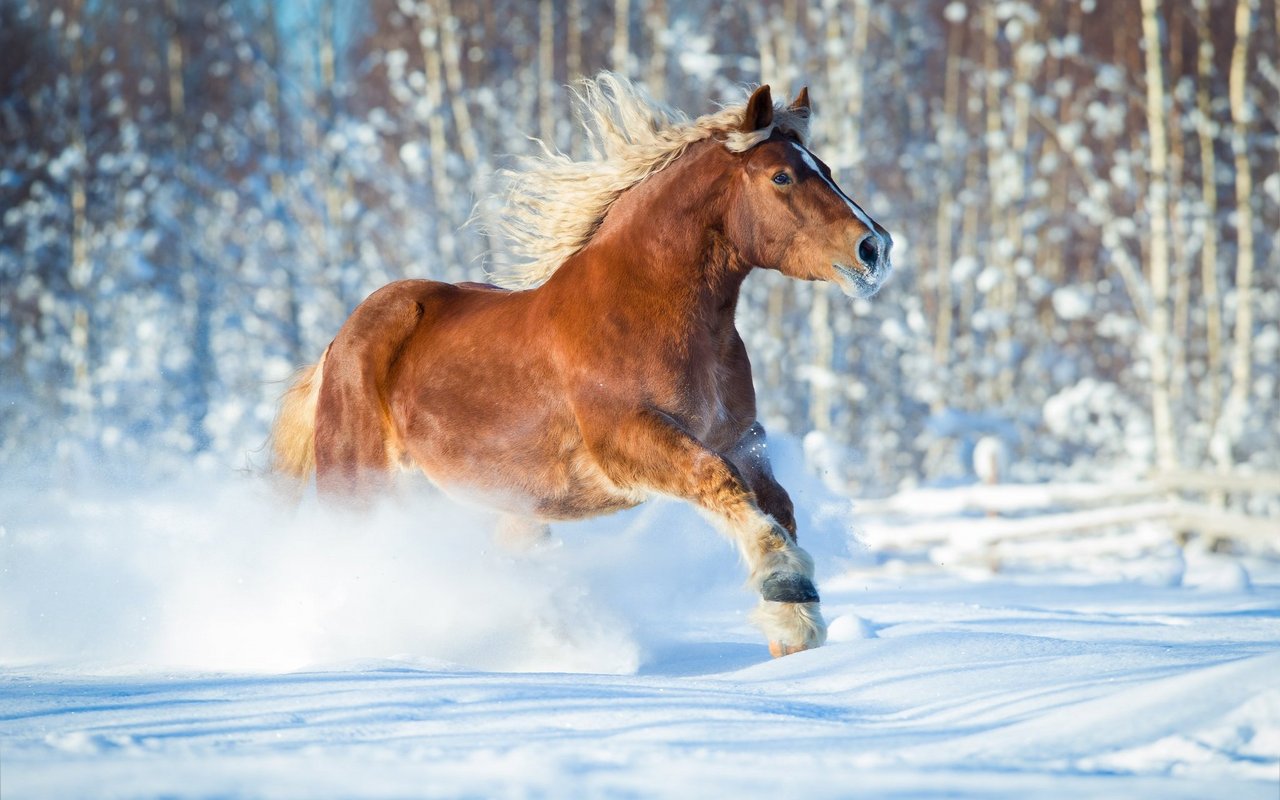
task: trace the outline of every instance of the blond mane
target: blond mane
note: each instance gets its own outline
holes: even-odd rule
[[[588,243],[618,195],[670,164],[692,144],[715,136],[731,151],[743,152],[768,138],[776,127],[808,142],[809,110],[794,110],[775,104],[773,125],[753,132],[742,132],[746,103],[729,106],[691,121],[686,114],[659,103],[625,78],[605,71],[593,79],[584,79],[575,94],[590,154],[581,161],[542,145],[542,154],[521,159],[516,168],[499,173],[504,185],[504,207],[497,217],[497,228],[510,242],[517,263],[492,275],[497,282],[517,289],[541,285],[564,261]]]

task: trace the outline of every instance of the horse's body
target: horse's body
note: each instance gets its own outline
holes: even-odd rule
[[[850,294],[870,294],[887,274],[890,238],[837,189],[826,171],[801,145],[809,105],[805,93],[788,109],[774,109],[764,86],[740,112],[736,127],[692,138],[660,165],[609,200],[584,241],[535,288],[512,292],[488,285],[406,280],[383,287],[357,308],[320,360],[287,394],[275,432],[277,467],[282,472],[305,478],[314,462],[319,493],[330,496],[366,496],[400,466],[416,466],[442,488],[508,512],[508,529],[536,532],[549,520],[580,518],[631,507],[657,492],[692,501],[739,545],[763,602],[757,616],[776,654],[816,646],[825,638],[809,557],[796,544],[792,501],[771,475],[762,427],[757,423],[749,359],[733,320],[740,284],[754,266],[774,267],[797,277],[834,279]],[[637,101],[626,84],[605,78],[617,104]],[[729,149],[722,136],[756,134],[741,152]],[[775,113],[794,127],[773,123]]]

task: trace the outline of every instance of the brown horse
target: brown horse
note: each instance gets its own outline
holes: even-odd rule
[[[545,532],[546,521],[582,518],[631,507],[658,493],[692,502],[737,544],[761,601],[754,616],[776,656],[820,645],[826,639],[810,556],[796,544],[792,501],[772,475],[756,407],[748,355],[733,320],[741,282],[754,267],[772,268],[799,279],[832,281],[851,297],[873,295],[890,272],[891,237],[835,185],[829,169],[806,148],[810,107],[806,90],[787,107],[773,106],[768,85],[755,90],[747,103],[693,120],[654,103],[623,79],[605,74],[586,84],[581,100],[597,152],[585,162],[548,152],[511,174],[506,230],[528,262],[515,277],[523,290],[407,279],[379,289],[357,308],[315,365],[286,393],[273,432],[273,469],[304,482],[314,470],[321,496],[364,497],[378,490],[399,467],[417,467],[441,488],[504,511],[506,531]]]

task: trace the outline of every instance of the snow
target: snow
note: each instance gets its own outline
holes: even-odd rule
[[[1069,539],[1057,542],[1065,557],[1041,556],[998,572],[944,567],[868,549],[854,532],[891,536],[801,471],[783,446],[779,472],[798,503],[802,540],[815,554],[831,637],[826,647],[773,661],[746,618],[752,602],[730,548],[688,507],[664,500],[607,518],[556,527],[552,543],[514,556],[491,545],[492,518],[411,485],[404,498],[365,515],[326,513],[308,499],[296,513],[282,511],[255,481],[199,476],[144,488],[103,481],[0,489],[0,793],[4,798],[182,796],[699,796],[711,791],[744,795],[1021,797],[1028,796],[1274,797],[1280,777],[1280,573],[1275,561],[1156,546],[1092,555]]]
[[[1065,320],[1077,320],[1085,318],[1092,309],[1092,304],[1088,296],[1080,287],[1071,286],[1055,289],[1051,295],[1053,307],[1058,316]]]

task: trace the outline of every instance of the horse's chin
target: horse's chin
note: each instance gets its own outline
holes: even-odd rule
[[[884,283],[884,279],[888,273],[887,269],[882,275],[869,276],[855,269],[839,263],[832,263],[834,271],[833,282],[837,284],[846,296],[857,298],[868,298],[876,294]]]

